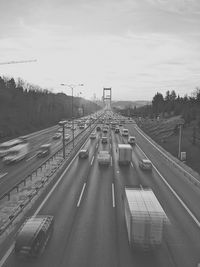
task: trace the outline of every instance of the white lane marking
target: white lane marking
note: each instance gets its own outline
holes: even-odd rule
[[[164,177],[158,170],[152,162],[152,165],[158,174],[166,185],[171,191],[181,204],[185,209],[189,215],[190,215],[193,220],[197,225],[200,229],[200,223],[193,213],[190,210],[187,206],[175,191],[166,180]],[[138,147],[146,157],[147,157],[147,156],[143,150],[137,145]]]
[[[199,184],[200,183],[199,180],[196,179],[193,175],[188,172],[182,167],[172,159],[168,156],[153,143],[140,131],[138,127],[135,127],[135,128],[148,142],[154,146],[154,148],[155,148],[170,161],[180,169],[186,173],[195,180],[195,182]]]
[[[77,154],[71,161],[67,167],[62,174],[61,174],[59,178],[52,188],[46,196],[43,201],[33,215],[34,216],[36,216],[38,214],[45,204],[60,182],[64,176],[67,172],[70,167],[77,157],[78,153],[77,151]],[[14,248],[14,243],[12,243],[8,250],[7,250],[5,254],[0,261],[0,267],[2,267],[5,262],[12,252]],[[88,138],[84,143],[79,150],[80,151],[85,145],[88,142]]]
[[[2,258],[0,261],[0,267],[2,267],[5,262],[14,249],[15,244],[13,243],[9,248],[6,253]]]
[[[110,143],[110,149],[112,149],[112,145]]]
[[[131,165],[133,169],[133,163],[131,161]]]
[[[91,166],[93,164],[94,158],[94,154],[91,161]]]
[[[35,155],[27,159],[26,161],[28,161],[36,157],[36,153]]]
[[[8,173],[7,171],[6,173],[0,174],[0,179],[7,175]]]
[[[98,148],[98,142],[96,145],[96,148]]]
[[[111,157],[111,167],[112,165],[112,155]]]
[[[82,188],[81,192],[77,205],[77,207],[79,207],[81,202],[82,196],[84,192],[86,185],[86,184],[85,182]]]
[[[112,200],[113,208],[115,208],[115,195],[114,188],[114,184],[112,182]]]

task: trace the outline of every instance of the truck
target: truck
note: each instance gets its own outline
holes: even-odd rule
[[[118,144],[118,150],[119,156],[119,160],[118,160],[120,165],[127,165],[131,162],[132,158],[132,148],[130,144]]]
[[[144,250],[148,250],[157,246],[161,245],[162,241],[163,231],[164,225],[167,221],[167,217],[162,207],[153,192],[150,188],[143,189],[133,188],[125,188],[124,204],[125,218],[126,225],[128,236],[129,243],[131,247]]]
[[[5,142],[0,144],[0,158],[2,158],[8,154],[10,149],[22,143],[23,143],[25,142],[21,139],[23,138],[18,138],[13,140],[7,141]]]
[[[103,150],[99,152],[97,157],[99,165],[109,165],[111,161],[111,157],[109,152],[107,151],[103,151]]]
[[[3,162],[7,164],[17,162],[23,159],[28,155],[29,151],[29,143],[23,143],[18,145],[17,145],[9,149],[9,151],[7,155],[3,157]]]

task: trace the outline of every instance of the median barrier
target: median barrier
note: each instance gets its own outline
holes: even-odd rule
[[[7,217],[11,217],[2,225],[0,225],[0,241],[4,240],[1,235],[7,231],[7,234],[10,234],[9,228],[14,229],[11,226],[18,216],[23,213],[22,220],[25,214],[31,209],[25,211],[31,202],[36,198],[33,204],[43,196],[55,182],[59,178],[63,171],[69,164],[85,141],[86,141],[90,134],[95,128],[96,124],[90,128],[88,127],[83,131],[75,137],[75,145],[74,149],[70,150],[70,153],[68,153],[68,159],[66,156],[65,160],[59,156],[59,160],[56,165],[49,163],[55,159],[61,152],[62,154],[62,149],[60,149],[39,166],[39,167],[26,177],[19,182],[11,189],[0,197],[0,201],[7,197],[7,201],[10,201],[11,197],[11,192],[15,189],[17,189],[17,193],[20,194],[19,187],[23,184],[27,185],[27,180],[34,181],[33,176],[37,177],[38,172],[42,170],[43,166],[48,167],[50,166],[50,169],[47,169],[48,174],[45,173],[38,182],[41,182],[40,186],[36,186],[32,185],[33,189],[27,195],[21,203],[17,206],[13,213]],[[48,184],[50,186],[44,186]]]

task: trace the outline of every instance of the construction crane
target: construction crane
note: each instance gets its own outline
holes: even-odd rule
[[[0,65],[11,64],[25,63],[35,62],[38,60],[35,59],[33,60],[29,60],[15,61],[1,62],[0,61]]]

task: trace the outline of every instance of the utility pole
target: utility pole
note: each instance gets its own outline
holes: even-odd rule
[[[178,154],[178,158],[181,159],[181,149],[182,135],[182,124],[180,124],[179,127],[179,147]]]

